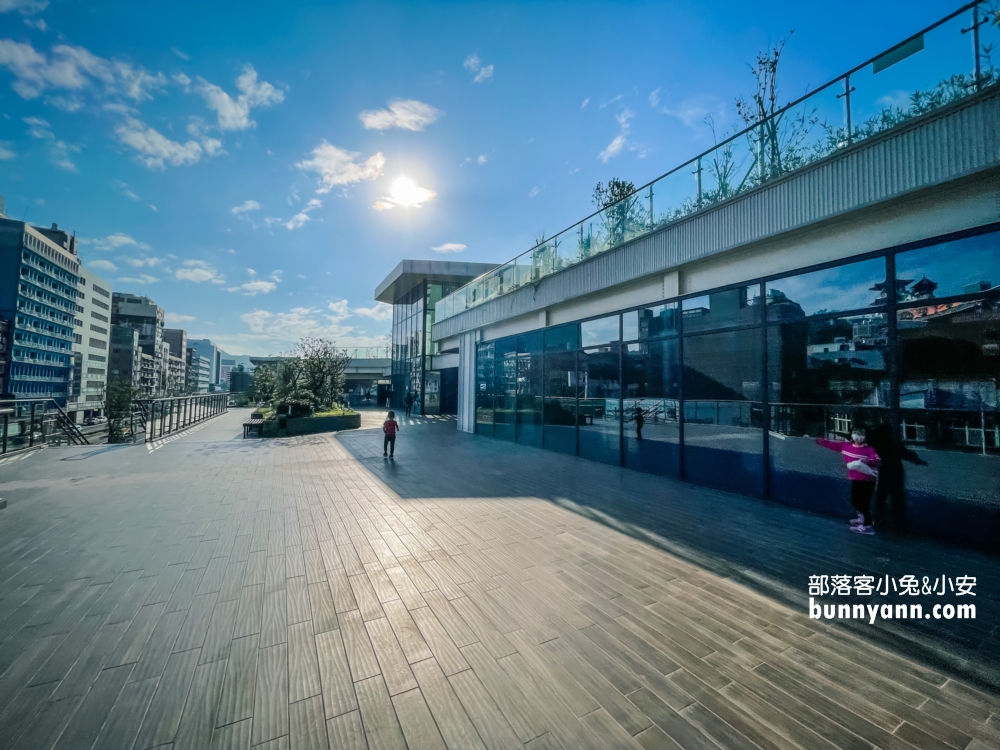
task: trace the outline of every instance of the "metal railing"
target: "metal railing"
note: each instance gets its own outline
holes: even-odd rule
[[[1000,12],[999,1],[967,3],[941,20],[767,116],[753,119],[745,128],[618,201],[598,211],[438,301],[434,311],[438,322],[577,264],[715,204],[744,193],[912,119],[983,90],[1000,81],[1000,24],[994,22]],[[999,60],[990,59],[995,50]]]
[[[138,399],[133,402],[133,407],[128,426],[129,434],[134,442],[141,426],[145,442],[150,442],[226,412],[228,408],[228,393],[149,399]]]
[[[89,441],[56,401],[50,398],[19,398],[15,399],[0,400],[0,455],[45,445],[58,444],[87,445]]]
[[[353,359],[391,359],[391,348],[387,346],[381,346],[379,347],[355,347],[342,349]]]

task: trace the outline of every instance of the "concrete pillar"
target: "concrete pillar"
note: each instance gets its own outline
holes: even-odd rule
[[[471,433],[475,432],[476,370],[476,340],[475,331],[460,334],[459,340],[458,399],[457,430]]]

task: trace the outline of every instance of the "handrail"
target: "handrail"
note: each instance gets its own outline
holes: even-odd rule
[[[892,127],[925,111],[916,97],[906,111],[893,105],[883,111],[883,122],[877,123],[873,118],[859,126],[851,125],[851,76],[913,43],[969,10],[973,10],[973,24],[960,32],[974,34],[975,75],[971,83],[965,83],[964,72],[942,80],[937,86],[965,87],[965,94],[949,99],[956,91],[949,89],[931,109],[961,98],[996,82],[1000,77],[992,64],[985,72],[980,68],[983,58],[989,63],[989,55],[995,45],[981,44],[980,28],[989,22],[989,16],[999,11],[990,4],[987,16],[980,20],[979,11],[987,2],[979,0],[965,4],[941,19],[798,98],[636,189],[623,199],[594,212],[493,270],[472,280],[439,301],[435,308],[435,317],[438,322],[546,276],[656,230],[676,220],[809,164],[854,142]],[[812,158],[800,153],[798,162],[786,168],[778,154],[777,136],[764,131],[780,128],[781,119],[797,106],[839,84],[844,83],[844,92],[836,96],[845,100],[846,128],[823,122],[828,138],[827,151],[813,146]],[[716,196],[706,199],[702,189],[703,159],[710,155],[723,156],[743,138],[758,141],[745,158],[753,158],[750,167],[737,187],[719,185]],[[673,212],[663,213],[659,222],[653,211],[653,186],[695,164],[698,186],[696,202],[689,196]],[[635,205],[643,191],[648,191],[649,221],[636,221],[637,227],[626,226],[628,216],[615,217],[613,230],[607,219],[614,214],[623,214]],[[584,238],[584,225],[597,217],[609,224],[607,246],[594,251],[593,244],[603,242],[592,233]],[[559,246],[579,231],[579,258],[560,257]],[[476,296],[476,287],[488,282],[491,288]],[[777,164],[765,165],[765,159],[777,157]],[[908,54],[888,63],[887,67],[906,58]],[[734,166],[734,172],[742,168],[742,164]]]

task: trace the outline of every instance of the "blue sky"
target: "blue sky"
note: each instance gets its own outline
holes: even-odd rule
[[[733,99],[753,88],[746,64],[763,46],[795,29],[782,64],[782,98],[795,98],[955,9],[953,2],[813,3],[662,2],[388,3],[161,3],[0,0],[0,191],[10,217],[77,231],[84,263],[114,283],[115,290],[149,295],[167,310],[169,324],[212,339],[234,354],[268,354],[286,350],[301,336],[323,336],[343,346],[380,345],[389,327],[389,312],[372,300],[374,287],[403,257],[503,262],[590,213],[593,185],[615,176],[643,184],[712,144],[704,116],[712,114],[721,133],[735,126]]]

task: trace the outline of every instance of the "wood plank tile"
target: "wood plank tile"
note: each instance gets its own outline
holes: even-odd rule
[[[136,747],[151,748],[173,741],[187,697],[188,690],[194,677],[200,652],[197,648],[171,654],[168,660],[149,708],[136,740]]]
[[[417,684],[394,634],[391,626],[386,618],[364,622],[381,671],[390,696],[416,688]]]
[[[368,750],[369,746],[366,740],[360,712],[355,710],[327,720],[327,729],[331,750]]]
[[[354,610],[340,615],[341,633],[353,681],[355,682],[380,674],[380,668],[368,636],[368,632],[358,610]]]
[[[355,683],[364,731],[370,748],[377,748],[381,750],[407,750],[405,741],[394,710],[391,700],[381,676],[375,676]]]
[[[428,706],[437,723],[440,732],[449,747],[464,748],[485,748],[474,726],[448,680],[432,657],[412,665],[413,671]]]
[[[199,665],[196,669],[181,719],[173,743],[174,750],[201,750],[217,724],[217,715],[221,690],[227,662],[223,660],[214,660]]]
[[[318,660],[326,718],[331,719],[340,715],[358,709],[350,670],[340,630],[334,630],[316,634],[316,641]]]
[[[217,727],[252,718],[257,680],[258,637],[254,635],[236,639],[232,642],[229,657],[227,662],[217,718]]]
[[[339,625],[333,600],[328,583],[324,580],[308,586],[308,592],[311,608],[311,616],[314,631],[318,634],[326,631],[339,629]]]
[[[294,703],[289,706],[289,721],[290,725],[289,742],[289,750],[327,750],[329,746],[326,723],[321,696],[317,695]]]
[[[257,745],[287,735],[289,730],[288,711],[288,687],[287,648],[285,643],[259,649],[253,712],[253,724],[251,738],[251,745]]]
[[[523,746],[518,737],[498,706],[477,676],[474,670],[470,669],[450,676],[449,680],[463,705],[470,719],[475,726],[482,742],[488,750],[519,750]]]
[[[289,703],[294,703],[321,694],[321,685],[315,645],[311,622],[307,621],[288,626],[288,637]]]
[[[396,714],[404,736],[408,750],[447,750],[445,743],[419,689],[413,689],[396,695],[392,699]]]

